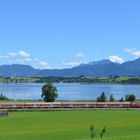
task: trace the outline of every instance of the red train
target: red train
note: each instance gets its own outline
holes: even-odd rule
[[[8,102],[2,102],[4,103],[0,103],[0,109],[37,109],[58,108],[140,108],[140,103],[121,102],[55,102],[51,103],[39,102],[23,103],[25,102],[20,103]]]

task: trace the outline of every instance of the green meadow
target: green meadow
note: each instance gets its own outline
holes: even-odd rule
[[[106,127],[106,132],[103,138],[101,139],[108,140],[140,140],[140,111],[134,111],[136,110],[131,111],[125,110],[121,111],[117,110],[115,111],[101,110],[99,111],[67,111],[45,112],[10,112],[8,117],[0,117],[0,139],[3,140],[90,140],[90,125],[94,125],[96,131],[96,135],[95,140],[100,140],[99,134],[103,127]]]

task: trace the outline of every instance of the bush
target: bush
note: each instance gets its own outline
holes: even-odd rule
[[[131,94],[130,95],[126,95],[125,100],[126,101],[132,102],[136,100],[136,99],[135,95]]]
[[[100,97],[97,97],[97,102],[106,102],[107,97],[106,96],[104,92],[103,91]]]
[[[110,102],[114,102],[115,101],[115,97],[114,99],[113,94],[111,94],[110,97]]]
[[[95,138],[96,134],[94,126],[95,125],[91,125],[90,128],[90,136],[92,139]]]
[[[124,102],[124,100],[122,96],[120,100],[118,101],[123,102]]]
[[[0,100],[8,100],[8,98],[1,93],[0,96]]]

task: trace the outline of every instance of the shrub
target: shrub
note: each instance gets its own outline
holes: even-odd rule
[[[130,94],[126,95],[125,100],[126,101],[132,102],[136,100],[136,99],[135,95],[132,94],[128,95]]]
[[[101,97],[97,97],[97,102],[106,102],[107,97],[106,96],[104,92],[101,92],[103,93],[99,96]]]
[[[0,96],[0,100],[8,100],[8,98],[1,93]]]

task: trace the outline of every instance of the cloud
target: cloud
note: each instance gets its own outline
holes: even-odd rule
[[[35,58],[31,61],[34,61],[38,66],[35,68],[44,69],[50,69],[51,68],[48,62],[46,61],[41,61],[40,59],[36,58]]]
[[[31,54],[21,50],[20,51],[8,52],[7,51],[6,55],[0,55],[0,59],[6,59],[6,61],[10,64],[28,64],[40,69],[50,69],[50,66],[48,62],[46,61],[41,60],[35,57],[36,58],[32,57],[31,58]]]
[[[24,58],[22,59],[11,60],[10,58],[9,63],[14,64],[23,64],[34,61],[30,58]]]
[[[74,62],[62,62],[62,64],[68,66],[72,67],[80,65],[82,62],[78,62],[74,61],[76,62],[72,61]]]
[[[41,69],[50,69],[50,67],[47,61],[40,61],[39,64],[41,67]]]
[[[22,51],[14,52],[9,52],[8,55],[10,57],[18,57],[16,56],[25,57],[30,57],[32,55],[26,52],[21,50]]]
[[[31,62],[34,61],[30,58],[24,58],[24,61],[27,62]]]
[[[85,58],[87,56],[82,52],[80,52],[76,54],[75,57],[80,58]]]
[[[140,51],[135,48],[126,48],[124,51],[131,54],[132,55],[136,57],[140,57]]]
[[[116,55],[112,55],[114,56],[109,56],[109,60],[115,63],[120,63],[120,64],[124,62],[124,59]]]
[[[13,52],[9,52],[8,55],[9,57],[13,57],[18,56],[17,53]]]
[[[8,55],[4,55],[1,57],[6,58],[10,59],[9,60],[9,63],[12,64],[23,64],[34,61],[29,57],[32,55],[24,51],[21,50],[17,52],[10,52],[6,54]]]
[[[25,57],[29,57],[32,56],[28,53],[24,51],[20,51],[18,52],[19,56]]]
[[[38,58],[37,60],[29,58],[23,58],[19,59],[16,59],[12,60],[14,59],[9,59],[9,63],[12,64],[26,64],[27,63],[32,64],[29,62],[33,62],[36,66],[36,68],[43,69],[50,69],[50,67],[47,61],[40,61]]]
[[[24,59],[16,59],[14,62],[10,61],[14,64],[25,64],[25,63]]]
[[[10,57],[7,55],[0,55],[0,58],[4,59],[8,59]]]

